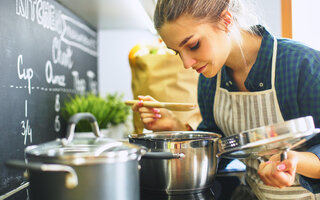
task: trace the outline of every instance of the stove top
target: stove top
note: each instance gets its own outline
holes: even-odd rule
[[[236,192],[237,188],[241,186],[240,183],[242,182],[244,173],[226,173],[228,174],[223,174],[216,176],[213,185],[209,188],[205,190],[196,193],[176,194],[165,194],[165,192],[160,193],[155,191],[145,190],[141,190],[140,195],[140,200],[220,200],[231,199],[232,196],[237,195],[233,193]],[[250,187],[246,190],[250,191]]]
[[[214,189],[208,189],[198,193],[180,194],[174,195],[170,195],[162,193],[157,192],[153,192],[145,190],[141,191],[140,196],[142,197],[139,199],[144,200],[216,200],[213,190]]]

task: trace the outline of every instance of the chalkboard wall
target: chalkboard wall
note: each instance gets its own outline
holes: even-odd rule
[[[82,94],[88,92],[97,93],[98,88],[97,79],[97,46],[96,31],[90,27],[81,19],[55,1],[51,0],[0,0],[0,7],[0,165],[0,200],[11,196],[7,199],[28,199],[28,184],[22,176],[22,171],[6,168],[4,162],[9,159],[25,159],[24,152],[25,146],[46,142],[65,135],[66,123],[60,116],[62,105],[69,95]],[[17,190],[18,187],[26,188],[15,194],[10,196],[11,192]]]

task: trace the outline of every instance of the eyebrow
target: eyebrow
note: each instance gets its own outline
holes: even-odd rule
[[[179,47],[183,46],[184,44],[188,42],[188,40],[192,38],[194,36],[192,35],[188,37],[183,40],[179,45]]]

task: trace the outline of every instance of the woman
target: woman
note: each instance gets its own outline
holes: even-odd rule
[[[241,5],[241,0],[158,0],[154,16],[155,27],[167,46],[175,51],[181,58],[186,69],[193,69],[199,73],[198,100],[203,120],[197,130],[216,132],[226,136],[253,128],[280,122],[291,119],[309,115],[313,116],[316,127],[320,127],[320,52],[291,40],[285,39],[277,39],[262,26],[248,23],[247,16],[248,11]],[[259,199],[315,199],[315,193],[320,193],[320,149],[319,140],[313,140],[314,144],[309,144],[309,149],[304,152],[289,151],[287,160],[280,162],[279,155],[272,156],[269,161],[259,164],[257,160],[246,160],[247,170],[246,180]],[[165,109],[150,109],[143,106],[143,101],[155,101],[151,96],[140,97],[141,102],[133,106],[133,110],[138,111],[146,128],[152,130],[187,130],[189,127],[179,122],[171,112]]]

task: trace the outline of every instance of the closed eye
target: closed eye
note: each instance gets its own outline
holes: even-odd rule
[[[190,47],[190,50],[195,50],[199,48],[200,44],[200,42],[198,40],[197,42],[194,46]]]
[[[178,51],[169,47],[166,48],[170,49],[175,52],[175,55],[178,55],[180,53]]]

